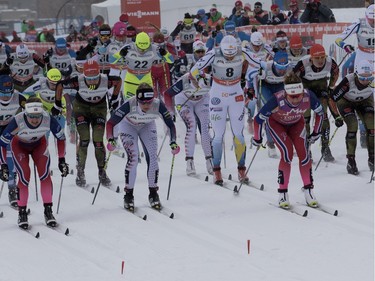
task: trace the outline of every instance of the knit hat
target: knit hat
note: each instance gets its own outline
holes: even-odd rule
[[[217,9],[217,5],[216,4],[212,4],[211,9],[210,7],[210,11],[218,10]]]
[[[244,10],[248,10],[251,11],[251,4],[250,3],[246,3],[244,6]]]
[[[310,49],[310,56],[313,57],[317,57],[326,55],[325,50],[323,46],[319,44],[314,44]]]
[[[272,11],[280,7],[276,4],[271,5],[271,9],[270,7],[271,11]]]
[[[279,52],[276,52],[273,60],[276,64],[281,65],[287,65],[289,64],[288,57],[287,53],[282,51],[277,51]]]
[[[204,15],[206,13],[204,9],[199,9],[197,12],[198,15]]]
[[[123,22],[128,22],[129,18],[127,14],[123,13],[119,18],[120,21]]]
[[[293,35],[290,39],[290,40],[289,44],[291,49],[298,49],[303,47],[302,41],[301,37],[297,35]]]
[[[258,6],[262,7],[262,3],[260,2],[255,2],[254,6]]]
[[[242,1],[236,1],[235,4],[235,6],[243,6],[243,5]]]

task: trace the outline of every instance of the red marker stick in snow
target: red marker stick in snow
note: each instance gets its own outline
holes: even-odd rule
[[[250,240],[247,240],[247,246],[248,254],[250,254]]]
[[[124,271],[124,267],[125,263],[126,262],[122,261],[121,269],[121,273],[123,276]]]

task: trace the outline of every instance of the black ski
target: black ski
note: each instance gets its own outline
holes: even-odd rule
[[[275,204],[271,203],[268,203],[271,205],[278,208],[279,209],[281,209],[289,212],[303,217],[307,217],[308,215],[308,210],[306,209],[300,209],[293,206],[291,206],[288,208],[282,208],[279,206]]]
[[[298,204],[302,205],[307,206],[318,211],[322,211],[321,212],[335,216],[338,216],[338,210],[321,204],[319,202],[318,207],[312,207],[306,204],[298,203]]]
[[[170,218],[171,219],[175,218],[174,217],[174,212],[162,206],[161,205],[161,209],[158,209],[150,206],[148,207],[155,211],[156,211],[161,214]]]
[[[2,210],[0,213],[0,218],[3,218],[4,215]]]
[[[147,215],[145,214],[140,214],[138,208],[134,207],[136,208],[126,209],[124,208],[127,212],[132,214],[137,217],[140,218],[145,221],[147,220]]]
[[[259,184],[252,181],[248,181],[243,183],[242,184],[256,189],[262,191],[264,190],[264,184]],[[232,175],[230,173],[227,179],[238,184],[241,184],[238,180],[236,180],[232,179]],[[239,188],[236,184],[233,190],[233,191],[238,194],[239,192],[238,188]]]
[[[68,236],[69,236],[70,232],[69,228],[57,223],[58,224],[54,227],[46,225],[48,228],[65,235]]]
[[[40,233],[38,232],[33,231],[31,224],[30,226],[29,224],[27,228],[20,227],[18,228],[29,234],[33,236],[33,237],[38,239],[40,237]]]

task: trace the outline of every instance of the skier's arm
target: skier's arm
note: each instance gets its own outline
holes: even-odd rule
[[[320,133],[323,122],[324,111],[322,105],[321,105],[319,100],[316,96],[314,92],[308,90],[308,92],[310,96],[310,105],[311,109],[315,112],[315,119],[313,132],[317,134]]]
[[[264,105],[256,116],[254,120],[254,139],[259,140],[262,138],[262,133],[263,124],[272,114],[274,110],[278,107],[278,103],[276,97],[272,96],[270,100]]]
[[[161,115],[165,124],[166,124],[169,129],[170,133],[170,143],[175,142],[176,142],[176,129],[174,124],[173,119],[170,113],[167,109],[165,105],[162,101],[160,101],[159,110],[159,112]]]
[[[112,114],[110,118],[107,122],[106,127],[106,137],[108,141],[108,139],[112,139],[114,138],[113,134],[113,130],[114,126],[118,124],[130,111],[130,106],[128,101],[123,104],[115,111]]]
[[[65,151],[66,144],[64,130],[55,118],[51,117],[50,120],[51,120],[50,125],[50,130],[57,140],[57,144],[58,156],[60,158],[65,157]]]

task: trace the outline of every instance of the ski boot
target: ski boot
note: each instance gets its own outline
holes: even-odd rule
[[[244,184],[248,184],[249,183],[249,179],[246,174],[246,167],[244,166],[240,166],[242,167],[238,167],[238,178],[240,182]]]
[[[111,186],[111,181],[108,177],[104,168],[99,168],[99,178],[100,182],[103,186],[107,187]]]
[[[193,157],[186,157],[186,173],[188,176],[191,175],[196,175],[196,173]]]
[[[159,196],[157,192],[158,188],[156,187],[152,187],[154,188],[149,188],[149,190],[150,192],[148,197],[151,207],[157,210],[160,210],[162,208]]]
[[[132,212],[134,212],[134,200],[133,189],[126,189],[125,187],[126,194],[125,192],[124,199],[124,208],[129,211]]]
[[[76,181],[76,185],[80,187],[84,187],[86,186],[86,182],[84,168],[79,166],[77,166],[77,172]]]
[[[324,146],[323,148],[322,146],[321,152],[323,156],[323,160],[326,162],[334,162],[335,160],[336,159],[332,156],[329,146]]]
[[[214,177],[213,175],[214,184],[218,185],[223,186],[223,181],[221,172],[221,168],[219,167],[213,167],[213,169]]]
[[[28,229],[29,226],[28,221],[27,207],[25,206],[23,207],[19,207],[18,222],[18,226],[23,229]]]
[[[45,203],[44,206],[44,213],[45,221],[47,225],[47,226],[52,227],[56,227],[57,225],[55,217],[53,215],[52,207],[52,203]]]
[[[268,154],[269,158],[278,158],[275,145],[272,141],[272,143],[270,142],[267,143],[268,149]]]
[[[207,157],[206,158],[206,167],[208,174],[213,175],[213,169],[212,162],[212,158],[213,157],[209,156]]]
[[[358,175],[359,173],[356,163],[355,159],[355,155],[347,155],[348,162],[347,165],[347,172],[350,174],[354,175]]]
[[[14,188],[10,188],[8,194],[9,202],[11,206],[11,207],[16,208],[18,207],[18,193],[16,187],[12,187]]]
[[[319,207],[318,206],[318,202],[316,198],[313,193],[313,187],[315,187],[311,184],[309,185],[305,185],[303,188],[304,193],[306,202],[308,206],[315,208]]]
[[[278,189],[279,197],[278,203],[280,208],[287,209],[289,209],[290,208],[290,204],[289,200],[288,191],[287,189]]]

